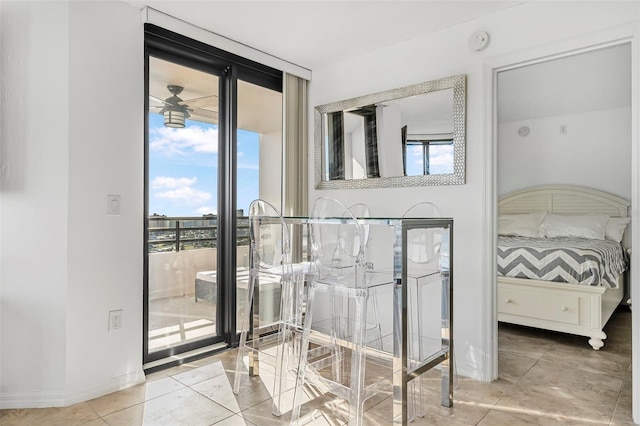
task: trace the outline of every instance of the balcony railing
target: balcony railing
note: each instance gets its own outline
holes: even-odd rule
[[[148,232],[148,253],[168,252],[208,248],[217,248],[218,223],[217,216],[212,215],[197,217],[176,217],[154,216],[149,217]],[[249,229],[248,216],[237,216],[237,245],[249,245]]]

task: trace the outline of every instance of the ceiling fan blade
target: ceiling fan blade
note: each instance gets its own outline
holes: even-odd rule
[[[149,95],[150,100],[152,100],[164,104],[162,105],[169,104],[164,100],[159,98],[152,95]]]
[[[217,107],[218,103],[218,95],[211,95],[182,101],[189,107],[195,108],[202,107]]]
[[[203,119],[206,121],[210,122],[214,121],[217,122],[218,118],[218,113],[219,112],[200,108],[196,108],[191,111],[191,120],[199,121],[199,119]]]

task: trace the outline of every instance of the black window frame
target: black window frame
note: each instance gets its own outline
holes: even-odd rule
[[[236,227],[232,225],[237,222],[236,196],[237,182],[237,87],[240,80],[283,93],[283,75],[281,71],[168,30],[153,24],[144,24],[144,204],[143,303],[143,360],[145,364],[175,355],[218,343],[226,343],[226,347],[237,347],[239,339],[236,321],[236,286],[218,285],[218,300],[223,302],[216,309],[218,336],[150,354],[148,350],[149,288],[147,242],[148,238],[149,154],[148,150],[149,142],[148,120],[149,102],[149,57],[151,56],[218,76],[219,80],[218,164],[220,172],[218,183],[218,224],[224,224],[221,233],[218,228],[217,247],[218,281],[227,283],[236,281]],[[183,359],[162,364],[162,368],[180,364]],[[210,353],[200,353],[198,357],[206,356]]]

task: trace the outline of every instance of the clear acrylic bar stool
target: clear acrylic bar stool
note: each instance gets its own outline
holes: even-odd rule
[[[266,201],[259,199],[252,202],[249,208],[250,256],[249,282],[244,310],[240,312],[241,320],[240,328],[241,332],[235,371],[233,389],[234,393],[239,394],[244,361],[244,357],[248,355],[249,376],[259,376],[260,356],[273,358],[275,372],[274,376],[272,412],[276,415],[282,415],[282,396],[286,388],[286,376],[288,363],[291,358],[297,359],[294,336],[302,326],[302,311],[304,304],[304,282],[311,273],[308,263],[292,264],[291,260],[289,228],[277,208]],[[259,313],[259,287],[265,283],[272,284],[279,284],[278,319],[261,324]],[[254,313],[252,322],[250,315]],[[277,329],[277,334],[272,332]]]
[[[339,202],[325,196],[315,202],[309,222],[312,245],[312,260],[316,273],[309,285],[294,403],[290,424],[297,425],[300,421],[301,399],[306,385],[313,384],[323,391],[328,391],[346,400],[349,404],[349,424],[362,425],[365,400],[382,390],[390,389],[391,367],[389,371],[389,380],[377,379],[370,383],[365,382],[365,366],[369,357],[373,359],[375,355],[368,343],[367,330],[379,327],[377,313],[370,314],[369,303],[376,299],[371,296],[385,286],[392,291],[390,275],[368,272],[365,262],[365,236],[362,228],[351,212]],[[321,333],[330,341],[329,347],[337,348],[328,356],[311,359],[308,349],[312,333]],[[324,330],[320,332],[319,321],[314,320],[315,311],[314,305],[322,295],[328,300],[328,310],[323,306],[329,317]]]

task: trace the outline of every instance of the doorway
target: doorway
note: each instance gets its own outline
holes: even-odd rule
[[[264,198],[277,205],[281,205],[282,149],[282,73],[157,27],[147,24],[145,42],[146,97],[145,158],[145,236],[143,356],[146,370],[181,362],[232,346],[237,342],[237,305],[243,303],[242,293],[247,284],[249,242],[247,213],[250,202],[257,198]]]
[[[557,184],[577,185],[611,193],[633,202],[636,184],[632,178],[636,164],[632,159],[632,147],[634,120],[632,116],[632,51],[630,42],[619,42],[527,62],[494,69],[495,104],[494,131],[495,149],[494,203],[508,193],[531,186]],[[495,345],[494,358],[496,376],[514,378],[514,361],[510,366],[508,354],[502,352],[498,340],[498,327],[494,327]],[[586,338],[574,339],[571,335],[553,334],[559,340],[567,339],[584,343],[584,350],[591,351]],[[522,355],[516,359],[526,371],[537,361],[531,357],[530,365],[525,365]],[[627,274],[626,284],[628,288],[632,282]],[[493,217],[498,216],[495,203]],[[623,305],[629,299],[628,295],[623,298]],[[495,247],[491,261],[495,262]],[[631,242],[630,229],[627,242]]]

